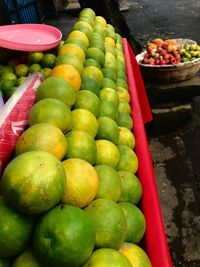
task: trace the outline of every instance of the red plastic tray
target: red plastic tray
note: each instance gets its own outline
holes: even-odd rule
[[[151,121],[152,117],[141,74],[133,52],[126,39],[123,39],[123,45],[129,89],[131,100],[132,118],[134,123],[134,127],[133,131],[136,141],[135,151],[138,157],[139,163],[138,176],[141,182],[143,190],[142,203],[141,203],[143,212],[145,216],[146,220],[145,249],[151,261],[153,267],[173,267],[167,243],[160,207],[156,184],[155,179],[152,162],[144,126],[144,123]]]

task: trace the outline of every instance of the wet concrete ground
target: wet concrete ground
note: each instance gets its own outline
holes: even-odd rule
[[[196,96],[193,100],[193,115],[190,121],[178,130],[170,133],[164,133],[159,136],[148,136],[149,144],[153,161],[155,174],[162,212],[170,251],[173,263],[175,267],[200,267],[200,165],[200,98]],[[166,1],[154,0],[120,0],[120,6],[131,33],[142,48],[149,39],[157,37],[168,38],[182,37],[192,39],[200,43],[200,12],[200,1],[196,0],[170,0]],[[47,22],[63,31],[63,36],[66,36],[77,18],[78,10],[61,14],[56,19]]]

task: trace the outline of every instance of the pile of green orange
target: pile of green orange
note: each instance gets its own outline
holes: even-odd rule
[[[49,77],[42,82],[36,93],[36,102],[30,110],[28,119],[29,127],[19,138],[17,142],[14,157],[7,166],[3,174],[0,185],[2,195],[0,199],[0,263],[16,267],[22,266],[91,267],[151,267],[150,261],[143,249],[138,246],[144,235],[146,225],[145,218],[142,212],[137,206],[141,199],[142,191],[140,182],[136,175],[138,167],[138,159],[134,151],[135,139],[132,132],[133,122],[131,116],[130,99],[126,75],[126,69],[121,38],[115,31],[112,25],[108,24],[103,17],[96,16],[93,10],[87,8],[82,11],[71,32],[58,48],[58,53]]]

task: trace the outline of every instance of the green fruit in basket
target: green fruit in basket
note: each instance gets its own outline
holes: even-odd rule
[[[121,145],[125,145],[131,148],[132,150],[135,146],[135,138],[133,134],[128,128],[124,127],[119,127],[119,142],[117,142]]]
[[[119,202],[118,205],[120,206],[124,213],[126,217],[127,221],[127,230],[125,240],[127,242],[135,243],[138,244],[142,239],[144,235],[146,228],[146,223],[145,218],[143,214],[139,208],[133,204],[132,204],[128,202]]]
[[[118,126],[123,127],[125,127],[129,129],[130,131],[133,127],[133,121],[131,117],[128,113],[123,112],[119,112],[118,115],[118,121],[117,119]]]
[[[41,267],[41,266],[38,260],[31,249],[29,249],[19,255],[17,257],[12,264],[12,267]]]
[[[126,218],[122,210],[119,205],[112,201],[108,199],[96,199],[89,204],[85,209],[85,210],[91,218],[96,230],[96,242],[95,246],[98,248],[111,248],[118,249],[124,241],[126,233],[127,227],[127,223]]]
[[[39,63],[40,63],[43,58],[44,55],[43,52],[30,52],[28,55],[28,61],[30,64]]]
[[[51,69],[53,68],[55,64],[56,56],[53,54],[45,54],[42,59],[41,61],[41,65],[45,68],[51,68]]]
[[[15,84],[16,88],[17,87],[24,83],[27,77],[21,77],[19,78],[18,78]]]
[[[16,82],[17,77],[14,73],[10,72],[6,72],[2,74],[1,77],[2,80],[15,80]]]
[[[102,249],[95,250],[83,266],[84,267],[126,267],[131,267],[135,265],[131,265],[130,261],[123,255],[116,250],[108,248],[100,248]]]
[[[36,72],[40,72],[42,68],[40,64],[36,63],[35,63],[29,66],[29,72],[32,73]]]
[[[33,245],[34,251],[42,263],[42,266],[55,266],[59,267],[64,266],[75,267],[81,266],[88,259],[92,252],[94,248],[95,242],[95,230],[92,221],[88,215],[85,211],[77,207],[71,205],[61,204],[63,205],[58,205],[47,213],[38,221],[33,238]]]
[[[7,93],[5,92],[11,90],[11,88],[15,86],[16,82],[16,80],[1,80],[0,83],[0,89],[3,93]]]
[[[117,168],[120,171],[127,171],[133,173],[133,174],[137,172],[138,168],[138,160],[137,156],[133,150],[130,147],[122,145],[120,145],[119,144],[118,149],[120,153],[120,159]]]
[[[26,214],[37,214],[42,213],[47,211],[53,207],[60,201],[64,194],[64,190],[66,181],[66,177],[64,168],[62,164],[56,157],[49,153],[40,150],[38,151],[32,151],[24,153],[14,158],[7,166],[3,174],[1,182],[1,189],[2,193],[9,202],[15,207],[22,212]]]
[[[190,50],[195,51],[197,50],[197,43],[192,44],[190,46]]]
[[[48,78],[50,76],[52,69],[48,68],[44,68],[42,69],[41,69],[40,73],[43,75],[44,79]]]
[[[96,138],[99,139],[103,139],[108,140],[114,143],[114,144],[118,144],[119,138],[119,129],[117,124],[114,120],[110,118],[105,116],[102,116],[98,118],[98,123],[99,125],[97,134]]]
[[[34,224],[33,218],[21,213],[21,212],[17,210],[7,202],[3,196],[0,196],[0,215],[1,213],[0,222],[0,257],[12,257],[24,251],[28,245],[29,242],[31,237],[31,234]]]
[[[115,202],[119,202],[118,201],[121,196],[122,192],[122,188],[120,176],[116,170],[109,166],[103,165],[97,165],[96,164],[95,169],[99,178],[99,189],[96,196],[96,199],[109,199]]]
[[[122,244],[119,250],[123,255],[125,255],[134,267],[152,267],[150,260],[146,253],[142,248],[137,245],[130,243],[125,242],[125,243]]]
[[[99,97],[101,101],[107,101],[111,103],[115,108],[117,108],[119,103],[119,97],[117,93],[114,89],[110,88],[102,88],[100,92],[100,93]]]
[[[22,77],[23,75],[23,77],[27,76],[29,69],[29,67],[25,64],[18,64],[15,68],[15,73],[17,76],[18,77]]]
[[[125,171],[118,171],[119,176],[120,176],[122,188],[122,194],[119,200],[119,202],[129,202],[135,205],[137,205],[141,199],[142,195],[142,187],[139,179],[133,174],[129,172]]]
[[[0,76],[4,74],[5,73],[13,73],[14,71],[14,69],[12,67],[8,66],[2,66],[0,69]]]

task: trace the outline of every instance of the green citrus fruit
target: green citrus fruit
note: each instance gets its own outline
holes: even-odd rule
[[[127,81],[127,79],[126,72],[122,70],[118,70],[117,73],[117,78],[119,79],[123,79],[121,80]]]
[[[10,89],[14,87],[16,83],[16,80],[1,80],[0,83],[0,89],[3,93],[7,93],[5,92],[10,91]]]
[[[116,49],[109,45],[105,44],[105,51],[110,53],[113,54],[113,55],[116,59],[117,54],[116,53]],[[107,38],[108,38],[108,37],[107,36]]]
[[[86,132],[78,130],[71,130],[66,136],[67,143],[68,147],[67,152],[65,156],[65,158],[79,158],[84,160],[88,162],[93,165],[95,164],[96,160],[97,149],[96,148],[96,144],[94,140],[91,136],[91,135]]]
[[[104,116],[108,117],[114,120],[115,121],[117,121],[118,117],[118,113],[117,110],[113,104],[107,101],[101,101],[100,108],[99,117]]]
[[[80,21],[84,21],[88,23],[93,27],[94,23],[94,21],[93,17],[89,16],[91,15],[86,14],[82,14],[80,15],[78,20]]]
[[[15,85],[17,87],[24,83],[27,77],[19,77],[16,82]]]
[[[65,155],[67,150],[67,142],[65,137],[62,131],[57,127],[51,124],[45,123],[39,123],[37,124],[36,124],[24,131],[17,141],[16,144],[16,148],[15,150],[17,155],[30,151],[36,150],[40,150],[45,151],[52,154],[56,157],[61,160]]]
[[[125,241],[128,242],[135,243],[139,243],[142,239],[144,235],[146,228],[146,223],[145,218],[143,214],[139,208],[133,204],[132,204],[128,202],[121,202],[117,204],[120,206],[124,213],[126,217],[127,221],[127,229]]]
[[[94,60],[96,59],[89,58],[87,60],[86,58],[84,65],[85,67],[89,66],[93,66],[99,68],[101,71],[101,66],[98,61]]]
[[[14,72],[14,68],[13,68],[10,66],[2,66],[0,69],[0,76],[4,74],[5,73],[11,73],[9,72],[13,73]]]
[[[73,30],[69,33],[68,38],[71,39],[77,39],[82,40],[86,48],[88,47],[89,43],[89,41],[87,35],[81,31],[77,30]]]
[[[97,153],[96,164],[99,165],[106,165],[116,168],[119,162],[120,158],[120,154],[118,148],[111,142],[107,140],[97,140],[96,143],[97,149]]]
[[[17,77],[22,77],[23,75],[23,77],[27,76],[29,69],[29,67],[25,64],[18,64],[15,68],[15,73]]]
[[[51,98],[47,98],[41,100],[35,104],[34,104],[29,113],[28,121],[30,126],[31,126],[38,123],[47,123],[52,124],[58,127],[61,131],[65,132],[69,131],[72,127],[72,115],[70,110],[68,106],[60,100]]]
[[[76,206],[82,208],[88,205],[95,197],[97,193],[99,185],[99,180],[96,172],[93,166],[86,161],[81,159],[76,158],[73,158],[63,161],[63,165],[66,172],[67,178],[67,183],[65,189],[64,198],[63,196],[62,202]]]
[[[80,12],[79,16],[88,15],[92,17],[94,20],[96,15],[95,12],[92,10],[94,9],[89,8],[85,8]]]
[[[0,236],[1,236],[0,241],[0,257],[11,257],[15,256],[23,251],[28,245],[29,241],[31,237],[31,234],[34,224],[33,218],[30,217],[24,214],[23,214],[17,210],[6,201],[3,196],[0,196]]]
[[[149,258],[143,249],[140,247],[138,245],[125,242],[126,243],[122,244],[119,250],[123,255],[125,255],[134,267],[152,267],[151,263]]]
[[[106,52],[105,55],[105,63],[104,65],[106,68],[110,68],[114,70],[116,74],[118,66],[117,63],[115,56],[111,53],[110,52]]]
[[[17,257],[14,261],[12,265],[12,267],[41,267],[41,266],[38,260],[31,249],[29,249],[25,251],[19,255]]]
[[[108,78],[104,78],[102,85],[102,88],[111,88],[115,90],[116,90],[116,85],[114,81],[112,79]]]
[[[120,100],[119,103],[118,108],[118,112],[122,112],[120,113],[124,112],[130,114],[131,114],[131,109],[130,104],[123,100]]]
[[[119,163],[117,169],[121,171],[127,171],[132,173],[136,173],[138,169],[138,159],[135,153],[130,147],[122,145],[120,145],[119,144],[118,149],[120,153],[120,158]]]
[[[99,99],[95,94],[90,91],[86,90],[82,90],[77,93],[77,95],[76,100],[74,106],[74,108],[79,109],[84,109],[88,110],[94,114],[96,118],[99,115],[100,103]]]
[[[88,47],[86,54],[86,58],[91,58],[97,61],[101,66],[102,68],[104,65],[104,60],[105,62],[104,53],[98,48],[94,47],[90,47],[89,49]]]
[[[47,68],[51,68],[51,69],[53,68],[55,64],[56,56],[53,54],[48,53],[44,55],[41,61],[41,63],[42,67]]]
[[[81,62],[84,62],[85,60],[85,54],[83,49],[80,45],[80,41],[75,41],[76,40],[80,40],[78,39],[74,39],[74,42],[75,43],[66,43],[59,49],[58,54],[58,55],[67,54],[73,54],[77,56]]]
[[[95,80],[91,78],[86,76],[87,77],[82,77],[81,89],[79,90],[85,90],[90,91],[97,95],[98,96],[99,96],[100,90],[100,86]]]
[[[112,248],[117,249],[124,242],[126,234],[127,226],[126,218],[122,210],[119,205],[112,201],[107,199],[96,199],[89,204],[85,209],[94,224],[96,232],[96,241],[95,246],[98,248]]]
[[[43,58],[44,55],[43,52],[30,52],[28,56],[28,61],[30,64],[39,63],[40,63]]]
[[[102,71],[104,78],[109,78],[115,82],[117,77],[115,70],[111,69],[113,68],[108,67],[104,67],[102,70]]]
[[[137,205],[141,199],[142,193],[142,187],[140,182],[138,178],[133,174],[129,172],[125,171],[119,171],[118,173],[121,179],[122,190],[122,194],[119,200],[121,202],[129,202],[133,204]]]
[[[126,101],[128,104],[130,101],[130,96],[128,90],[126,90],[126,89],[121,87],[117,87],[117,92],[119,96],[119,99],[122,100]]]
[[[14,86],[10,88],[8,88],[10,89],[5,92],[4,93],[4,98],[7,100],[14,94],[17,89],[17,88],[18,87]]]
[[[109,166],[103,165],[97,165],[96,164],[95,169],[99,178],[99,189],[96,196],[96,199],[109,199],[117,203],[120,198],[122,193],[122,188],[120,176],[116,170]]]
[[[33,244],[34,250],[37,256],[40,260],[45,266],[56,266],[63,267],[61,266],[77,267],[82,265],[88,258],[91,254],[94,248],[95,240],[95,233],[94,226],[90,218],[86,212],[80,208],[65,204],[61,204],[56,206],[42,217],[40,219],[37,223],[33,239]]]
[[[131,148],[132,150],[135,146],[135,138],[133,134],[128,128],[124,127],[119,127],[119,142],[117,142],[121,145],[125,145]]]
[[[103,139],[108,140],[114,143],[114,144],[118,144],[119,140],[119,130],[118,126],[116,122],[110,118],[108,117],[102,116],[98,118],[98,123],[99,125],[97,134],[96,139]]]
[[[82,74],[82,78],[87,77],[92,79],[96,81],[100,87],[101,87],[103,80],[103,75],[100,69],[96,67],[92,66],[87,66],[89,67],[85,67],[83,72]]]
[[[55,62],[55,66],[64,64],[68,64],[71,65],[76,68],[79,73],[82,74],[83,70],[83,64],[81,60],[74,54],[61,54],[63,55],[59,55],[56,59]]]
[[[128,90],[128,86],[127,82],[123,79],[119,78],[117,78],[116,82],[116,86],[119,87],[121,87],[127,90]],[[123,72],[122,70],[121,72]]]
[[[95,37],[94,38],[94,34],[92,38],[91,36],[90,44],[89,47],[94,47],[100,49],[105,55],[105,46],[104,42],[101,38]]]
[[[103,88],[100,90],[100,94],[99,97],[101,101],[105,101],[109,102],[117,109],[119,102],[119,97],[117,93],[114,89],[110,88]]]
[[[40,64],[36,63],[35,63],[29,66],[29,73],[40,72],[41,70],[42,69]]]
[[[12,80],[16,81],[17,80],[17,76],[13,73],[11,72],[6,72],[2,74],[1,77],[2,80]]]
[[[118,126],[128,128],[130,131],[133,127],[133,121],[131,117],[128,113],[122,112],[118,112],[118,121],[117,119]]]
[[[116,42],[118,43],[122,43],[122,38],[120,34],[116,33],[116,38],[117,38]]]
[[[1,182],[1,186],[2,192],[5,197],[11,204],[24,213],[29,214],[38,214],[44,212],[48,210],[57,204],[63,196],[66,179],[65,172],[63,167],[61,163],[56,157],[49,153],[42,151],[31,151],[22,154],[14,158],[7,166],[3,174]]]
[[[76,109],[72,111],[72,129],[75,130],[81,130],[86,132],[90,134],[93,138],[96,136],[98,129],[98,122],[96,118],[93,114],[93,113],[88,110],[84,109]]]
[[[100,248],[102,249],[95,250],[83,266],[84,267],[126,267],[132,267],[135,265],[131,265],[130,261],[125,256],[114,249],[108,248]]]
[[[47,98],[53,98],[62,101],[70,107],[74,105],[76,98],[76,94],[71,85],[69,82],[59,77],[50,77],[41,83],[36,92],[36,100],[38,101]]]
[[[41,69],[40,73],[43,75],[44,79],[48,78],[48,76],[49,78],[52,70],[53,69],[48,68],[44,68],[42,69]]]

